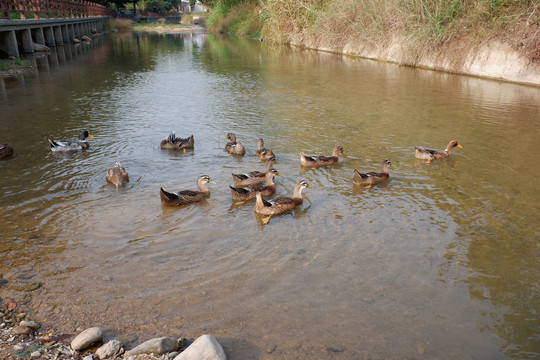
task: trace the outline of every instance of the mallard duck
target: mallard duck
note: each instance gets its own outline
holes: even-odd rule
[[[345,153],[342,147],[338,145],[333,151],[332,156],[321,156],[323,155],[315,156],[306,156],[302,153],[300,153],[301,157],[301,165],[304,166],[315,167],[329,165],[334,163],[339,160],[339,153]]]
[[[89,132],[85,130],[79,135],[78,139],[74,140],[52,140],[48,139],[50,145],[51,151],[56,152],[63,152],[81,150],[87,149],[90,147],[89,143],[85,140],[89,137],[93,137]]]
[[[273,151],[268,149],[264,148],[264,142],[262,138],[259,138],[258,140],[257,147],[257,151],[256,149],[255,154],[259,159],[260,160],[268,160],[269,158],[274,157],[275,159],[275,155]]]
[[[353,179],[354,184],[363,186],[365,185],[370,186],[384,181],[389,178],[388,168],[392,163],[388,160],[384,160],[381,166],[380,172],[376,172],[362,173],[358,172],[355,168],[354,172]]]
[[[462,148],[462,146],[455,140],[451,140],[448,145],[444,151],[438,151],[421,147],[415,147],[415,157],[421,159],[425,159],[429,162],[433,160],[439,159],[443,159],[449,157],[450,153],[453,148],[457,146],[457,147]]]
[[[13,154],[13,147],[11,144],[7,143],[5,144],[0,144],[0,159],[10,156]]]
[[[120,162],[116,161],[115,166],[108,170],[106,177],[107,181],[116,186],[117,187],[119,187],[129,182],[129,177],[127,171],[121,166]]]
[[[275,161],[275,157],[271,157],[266,163],[264,171],[254,171],[244,174],[232,174],[233,179],[233,183],[235,187],[242,187],[249,186],[257,184],[264,182],[266,175],[276,162]]]
[[[229,142],[225,145],[225,149],[229,154],[240,155],[244,155],[245,153],[245,148],[240,142],[236,140],[236,136],[232,133],[228,133],[226,137],[223,138],[225,139],[229,139]]]
[[[210,193],[209,189],[204,185],[208,183],[215,184],[208,175],[202,175],[197,180],[198,191],[186,190],[181,191],[176,193],[167,192],[162,188],[160,188],[160,196],[162,204],[171,206],[182,205],[197,202],[207,197]]]
[[[190,149],[194,147],[194,138],[193,134],[187,138],[181,138],[177,137],[173,131],[168,137],[163,139],[160,144],[160,149],[170,149],[174,150],[183,149],[183,150]]]
[[[282,213],[291,210],[297,206],[303,203],[303,199],[301,193],[304,188],[313,188],[304,180],[303,180],[296,184],[292,197],[279,196],[268,201],[263,199],[261,192],[256,192],[256,202],[253,210],[257,213],[265,215],[274,215]]]
[[[259,184],[252,186],[248,188],[234,187],[230,186],[231,190],[232,199],[235,201],[246,201],[255,198],[257,192],[260,192],[262,196],[270,196],[274,194],[276,190],[276,186],[273,181],[275,176],[280,176],[279,172],[276,169],[272,168],[266,173],[265,179],[266,185]]]

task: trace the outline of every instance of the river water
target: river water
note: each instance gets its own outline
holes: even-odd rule
[[[154,336],[195,337],[209,332],[220,341],[230,359],[538,359],[540,355],[540,185],[540,88],[422,70],[367,60],[268,45],[262,42],[200,34],[135,35],[121,32],[79,47],[60,47],[54,54],[34,60],[35,73],[0,82],[0,143],[11,142],[16,150],[13,157],[0,161],[0,299],[12,298],[32,309],[32,318],[68,334],[93,325],[103,327],[107,339],[120,337],[131,347]],[[232,204],[229,188],[232,173],[263,169],[253,154],[259,136],[277,155],[277,195],[290,195],[297,180],[306,179],[314,188],[304,190],[305,203],[294,212],[273,218],[265,226],[253,211],[253,203]],[[158,188],[173,191],[196,188],[196,178],[207,173],[214,181],[209,200],[179,208],[162,208]],[[75,137],[84,129],[93,134],[90,150],[71,155],[53,154],[46,140]],[[352,184],[353,171],[376,171],[384,159],[392,161],[390,181],[364,190]],[[300,168],[299,153],[328,155],[340,144],[346,151],[337,165],[317,169]],[[448,159],[428,163],[414,159],[414,145],[443,149],[454,138],[461,144]],[[182,138],[194,134],[196,149],[184,153],[159,149],[159,142],[173,130]],[[119,160],[131,177],[128,185],[119,189],[106,185],[105,172]],[[234,132],[248,149],[244,158],[228,157],[223,149],[227,132]]]

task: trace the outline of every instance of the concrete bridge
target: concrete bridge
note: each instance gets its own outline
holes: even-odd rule
[[[112,10],[102,5],[83,0],[59,0],[51,1],[29,0],[0,0],[0,13],[2,17],[0,21],[0,55],[18,57],[23,53],[34,53],[34,44],[46,45],[52,47],[70,42],[85,35],[90,35],[93,29],[98,32],[102,31],[105,20],[115,14]]]
[[[0,20],[0,53],[17,58],[23,53],[28,54],[34,53],[34,43],[51,47],[70,43],[76,38],[80,39],[84,35],[90,36],[93,31],[102,32],[105,20],[110,17],[106,16],[103,17],[87,18],[42,19],[38,20]]]

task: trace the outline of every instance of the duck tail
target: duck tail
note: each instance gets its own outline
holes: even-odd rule
[[[53,140],[49,139],[48,139],[50,146],[50,148],[55,148],[59,146],[60,145]]]

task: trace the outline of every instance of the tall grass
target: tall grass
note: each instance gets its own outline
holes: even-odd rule
[[[304,40],[313,43],[319,42],[337,48],[357,39],[380,46],[390,42],[396,38],[404,39],[406,47],[417,53],[440,48],[450,42],[461,42],[478,43],[496,38],[514,43],[531,59],[536,60],[540,59],[540,0],[336,0],[261,0],[261,10],[265,18],[263,30],[266,39],[281,42]]]

